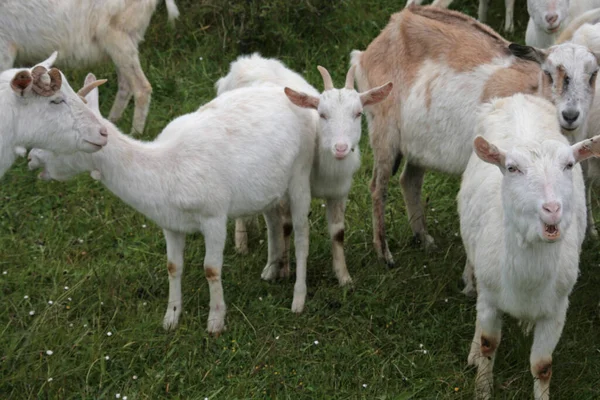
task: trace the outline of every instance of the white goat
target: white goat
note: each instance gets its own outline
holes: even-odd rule
[[[216,86],[219,95],[229,90],[246,86],[265,85],[274,85],[292,87],[303,92],[302,96],[290,96],[291,101],[300,106],[314,108],[320,117],[317,129],[317,139],[310,182],[312,197],[326,199],[327,204],[326,209],[330,237],[332,242],[333,268],[341,286],[346,285],[352,281],[347,269],[343,248],[344,234],[344,216],[347,198],[351,188],[353,175],[360,166],[360,156],[359,145],[361,134],[361,119],[363,106],[374,104],[386,98],[392,88],[391,83],[360,93],[354,90],[354,68],[350,68],[347,74],[345,88],[335,90],[331,77],[325,68],[319,67],[324,83],[325,91],[321,94],[301,76],[288,68],[280,61],[273,59],[266,59],[257,54],[249,56],[242,56],[232,63],[228,75],[218,80]],[[277,236],[282,232],[284,241],[282,257],[281,252],[281,240],[269,233],[269,260],[261,276],[266,280],[289,276],[289,258],[287,254],[292,227],[286,220],[281,231],[280,227]],[[243,219],[237,219],[236,224],[236,248],[242,251],[247,247],[246,228]]]
[[[59,153],[68,153],[76,151],[93,152],[101,149],[107,142],[106,129],[69,85],[63,74],[57,69],[51,67],[57,53],[53,53],[51,57],[31,69],[11,69],[0,73],[0,166],[0,178],[9,169],[19,154],[23,152],[25,147],[39,147],[52,150]],[[84,95],[92,89],[94,85],[81,88],[80,94]],[[96,85],[105,82],[100,80]]]
[[[164,323],[166,330],[176,326],[182,309],[181,280],[186,233],[200,231],[204,234],[206,250],[204,268],[210,291],[210,307],[207,330],[216,335],[224,330],[225,305],[221,277],[227,218],[264,212],[271,226],[281,226],[277,204],[286,197],[290,204],[295,240],[297,275],[292,310],[302,312],[306,295],[306,262],[308,251],[308,215],[310,204],[310,177],[317,119],[312,112],[297,107],[290,103],[281,87],[251,87],[228,92],[201,107],[197,112],[178,117],[169,124],[154,142],[139,142],[122,133],[108,121],[109,143],[103,150],[92,155],[75,154],[67,156],[58,156],[44,150],[31,150],[30,155],[30,168],[45,165],[41,178],[65,180],[82,171],[91,171],[94,178],[99,179],[116,195],[162,227],[166,237],[169,279],[169,301]],[[97,104],[92,97],[89,104]]]
[[[572,20],[589,10],[600,7],[600,0],[527,0],[527,6],[530,17],[528,23],[526,31],[525,42],[528,45],[544,48],[554,45],[561,32],[569,25]]]
[[[364,52],[356,51],[352,52],[352,64],[357,66],[356,75],[359,90],[370,87],[373,83],[392,80],[394,88],[388,100],[366,109],[371,144],[374,154],[373,178],[371,184],[374,244],[379,255],[392,267],[393,259],[386,241],[384,218],[388,181],[404,156],[406,162],[400,179],[410,224],[416,240],[428,246],[433,245],[433,238],[427,234],[424,211],[421,202],[421,190],[425,169],[434,169],[444,172],[458,174],[462,173],[472,152],[470,144],[474,138],[475,112],[479,105],[494,97],[505,97],[519,92],[535,94],[552,100],[557,107],[557,117],[566,135],[579,138],[586,137],[585,125],[594,94],[595,78],[598,68],[596,57],[585,47],[572,44],[555,46],[546,51],[509,43],[490,28],[463,14],[438,8],[411,6],[392,16],[389,24]]]
[[[463,175],[458,200],[461,232],[469,263],[474,268],[478,294],[476,328],[468,359],[469,364],[477,366],[476,393],[478,398],[490,399],[493,380],[492,371],[496,352],[501,336],[502,314],[506,313],[535,328],[530,363],[534,381],[535,399],[548,399],[552,369],[552,353],[559,340],[565,321],[569,295],[577,279],[580,249],[585,236],[586,220],[585,191],[581,168],[577,163],[589,157],[600,155],[600,136],[571,145],[561,133],[556,117],[555,107],[549,101],[528,95],[517,94],[511,97],[493,100],[483,106],[475,129],[474,152]]]
[[[0,71],[12,67],[15,59],[21,62],[30,62],[58,48],[60,56],[58,62],[62,65],[71,65],[80,67],[100,62],[109,56],[115,64],[117,72],[119,89],[109,117],[113,121],[118,121],[133,94],[135,104],[132,131],[142,133],[149,108],[152,88],[144,74],[139,59],[138,48],[159,0],[116,0],[69,2],[65,4],[50,0],[5,0],[0,2]],[[174,0],[166,0],[170,21],[177,17],[179,13]]]

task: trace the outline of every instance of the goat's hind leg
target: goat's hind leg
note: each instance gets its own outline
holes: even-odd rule
[[[282,218],[282,212],[281,207],[278,205],[268,210],[264,213],[268,236],[268,258],[267,263],[261,274],[261,278],[268,281],[273,280],[279,277],[280,270],[284,268],[284,258],[288,256],[285,254],[284,237]]]
[[[117,122],[119,121],[133,94],[124,73],[120,71],[117,65],[118,87],[118,91],[115,98],[113,105],[109,114],[109,120],[113,122]]]
[[[424,209],[421,203],[421,198],[422,188],[425,170],[421,167],[415,165],[407,161],[404,167],[400,180],[402,188],[409,221],[413,234],[417,243],[422,245],[427,249],[435,249],[434,239],[427,233]]]
[[[332,248],[333,268],[339,283],[342,287],[351,284],[352,280],[348,272],[344,252],[344,238],[345,234],[344,229],[344,219],[346,198],[340,199],[327,199],[327,216],[329,233],[332,243]]]
[[[182,311],[182,304],[181,281],[183,270],[185,240],[186,236],[185,233],[176,232],[165,229],[163,231],[166,240],[167,254],[167,268],[169,276],[169,297],[168,306],[163,321],[163,327],[167,330],[175,328],[178,324],[179,317]]]
[[[505,7],[506,11],[505,18],[505,22],[504,31],[508,33],[513,33],[514,31],[514,4],[515,0],[505,0]]]

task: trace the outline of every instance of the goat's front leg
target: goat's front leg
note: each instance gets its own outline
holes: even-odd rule
[[[138,133],[142,133],[143,131],[150,104],[152,88],[143,71],[139,59],[139,53],[137,44],[131,36],[125,32],[113,29],[110,29],[108,33],[104,39],[105,43],[105,51],[109,54],[116,66],[120,76],[127,81],[129,89],[133,92],[135,107],[131,134]],[[109,118],[117,117],[119,104],[115,110],[114,106]]]
[[[246,222],[244,218],[235,218],[235,249],[238,254],[246,255],[249,251],[248,246],[248,242],[247,227]]]
[[[352,283],[352,280],[347,269],[344,251],[344,238],[345,234],[344,229],[344,221],[346,198],[340,199],[327,199],[327,212],[328,228],[332,244],[332,248],[333,268],[339,283],[342,286],[348,285]]]
[[[167,254],[167,268],[169,276],[169,298],[167,310],[163,320],[163,327],[167,330],[174,329],[178,324],[178,320],[182,310],[181,275],[182,277],[184,262],[184,251],[186,234],[165,229],[163,231],[166,240]]]
[[[513,19],[514,13],[514,4],[515,0],[505,0],[505,22],[504,31],[508,33],[513,33],[514,31],[514,23]]]
[[[284,237],[284,233],[280,206],[278,205],[264,212],[264,215],[268,236],[268,258],[267,263],[261,274],[261,278],[268,281],[273,280],[279,277],[280,271],[284,268],[285,256]]]
[[[496,355],[496,351],[500,343],[502,322],[500,311],[478,298],[477,311],[477,316],[475,333],[468,358],[468,364],[477,366],[475,397],[480,400],[491,398],[493,385],[493,368]]]
[[[308,177],[301,177],[291,182],[289,190],[289,197],[294,236],[296,263],[296,281],[294,287],[294,292],[292,306],[292,312],[299,313],[303,311],[307,292],[306,279],[307,263],[307,259],[309,248],[309,230],[308,217],[311,199],[310,184]]]
[[[210,292],[210,308],[207,327],[208,332],[215,335],[219,335],[225,329],[225,322],[226,306],[224,300],[223,290],[221,278],[221,273],[223,262],[223,254],[226,238],[226,217],[220,218],[213,218],[202,223],[202,231],[204,235],[206,252],[204,260],[204,269]]]
[[[489,5],[490,0],[479,0],[478,16],[478,20],[483,23],[485,23],[487,19],[487,16]]]
[[[407,161],[405,165],[400,179],[409,221],[414,237],[418,244],[422,244],[427,249],[435,248],[434,239],[427,233],[424,210],[421,201],[422,188],[425,171],[422,167],[417,166]]]
[[[385,208],[389,181],[392,174],[393,161],[387,148],[379,148],[373,145],[374,159],[373,174],[370,188],[372,200],[373,216],[373,243],[376,251],[379,257],[384,260],[387,266],[391,268],[395,266],[392,254],[390,252],[386,237],[385,218]]]
[[[120,71],[118,66],[116,66],[117,71],[118,83],[118,91],[115,98],[113,105],[109,114],[109,120],[113,122],[117,122],[119,121],[133,94],[130,87],[128,79],[126,77],[125,73]]]
[[[596,227],[594,218],[593,214],[592,201],[592,187],[594,183],[594,178],[590,169],[593,168],[592,163],[598,163],[598,161],[594,159],[589,159],[582,163],[582,170],[584,178],[586,190],[587,226],[587,233],[591,238],[596,239],[598,238],[598,232]]]
[[[555,318],[538,321],[535,326],[533,344],[530,359],[531,372],[534,378],[534,396],[536,400],[542,399],[545,400],[549,399],[549,389],[552,372],[552,354],[561,336],[565,321],[567,306],[566,297]]]

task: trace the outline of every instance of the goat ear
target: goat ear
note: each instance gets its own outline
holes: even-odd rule
[[[95,87],[84,97],[88,107],[97,112],[100,113],[99,106],[99,91],[97,87]],[[84,87],[92,84],[97,81],[96,76],[92,73],[88,73],[85,79],[84,83]]]
[[[571,146],[573,153],[576,162],[580,162],[585,160],[591,157],[600,157],[600,135],[585,140],[577,143]]]
[[[11,87],[13,91],[23,97],[26,93],[31,91],[33,80],[31,73],[27,70],[24,70],[17,72],[11,81]]]
[[[363,106],[367,106],[378,103],[386,99],[393,87],[393,82],[388,82],[387,84],[371,89],[368,91],[360,94],[360,99]]]
[[[298,92],[292,89],[285,87],[284,91],[287,96],[291,102],[300,107],[318,109],[319,103],[320,101],[318,97],[311,96],[302,92]]]
[[[515,56],[523,59],[533,61],[541,65],[544,63],[547,57],[547,52],[543,50],[530,46],[526,46],[514,43],[510,43],[509,48],[510,52]]]
[[[488,163],[493,164],[504,169],[506,153],[493,144],[489,142],[482,136],[478,135],[475,139],[473,144],[475,152],[479,158]]]
[[[51,68],[55,61],[57,57],[58,53],[57,51],[54,51],[50,56],[49,58],[36,65],[42,66],[49,70]]]

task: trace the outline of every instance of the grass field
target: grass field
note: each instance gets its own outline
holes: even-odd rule
[[[178,330],[166,333],[161,327],[168,294],[165,245],[161,230],[84,174],[67,183],[39,181],[22,158],[2,179],[0,190],[0,302],[0,399],[87,399],[100,398],[157,399],[235,399],[250,398],[329,399],[472,399],[475,374],[466,361],[475,321],[474,299],[463,296],[460,278],[465,259],[455,202],[460,179],[432,172],[426,176],[427,222],[440,250],[431,254],[413,246],[398,182],[392,181],[387,206],[388,238],[398,267],[390,270],[378,261],[371,243],[371,203],[368,189],[372,160],[365,129],[363,139],[363,166],[356,176],[346,215],[346,256],[355,284],[353,291],[339,288],[331,267],[330,245],[321,201],[312,202],[307,304],[303,315],[290,312],[294,280],[272,284],[259,279],[267,252],[263,220],[250,231],[250,255],[236,255],[232,239],[227,242],[223,275],[228,330],[217,339],[205,333],[209,296],[202,266],[204,247],[202,235],[188,235],[183,284],[184,310]],[[141,48],[142,63],[154,90],[144,139],[153,139],[173,117],[193,111],[216,95],[212,86],[239,54],[254,51],[281,59],[321,89],[323,85],[315,66],[327,66],[338,86],[342,85],[352,48],[363,49],[387,23],[390,14],[401,9],[403,1],[377,0],[267,0],[260,2],[213,0],[178,0],[182,16],[173,29],[167,25],[164,3],[159,6]],[[584,243],[580,278],[572,295],[565,330],[556,350],[551,390],[554,399],[600,399],[600,268],[597,242]],[[532,378],[528,368],[531,337],[524,337],[515,321],[507,318],[495,368],[495,396],[502,399],[526,399],[532,396]],[[97,76],[110,79],[100,92],[102,112],[107,116],[116,90],[116,76],[111,64],[93,69]],[[524,2],[518,0],[515,13],[517,35],[509,38],[522,43],[527,16]],[[491,27],[500,29],[503,22],[503,2],[494,0],[488,17]],[[88,70],[64,70],[74,88],[81,84]],[[477,1],[458,1],[451,7],[476,16]],[[119,126],[129,133],[132,106]],[[593,205],[600,216],[597,199]]]

